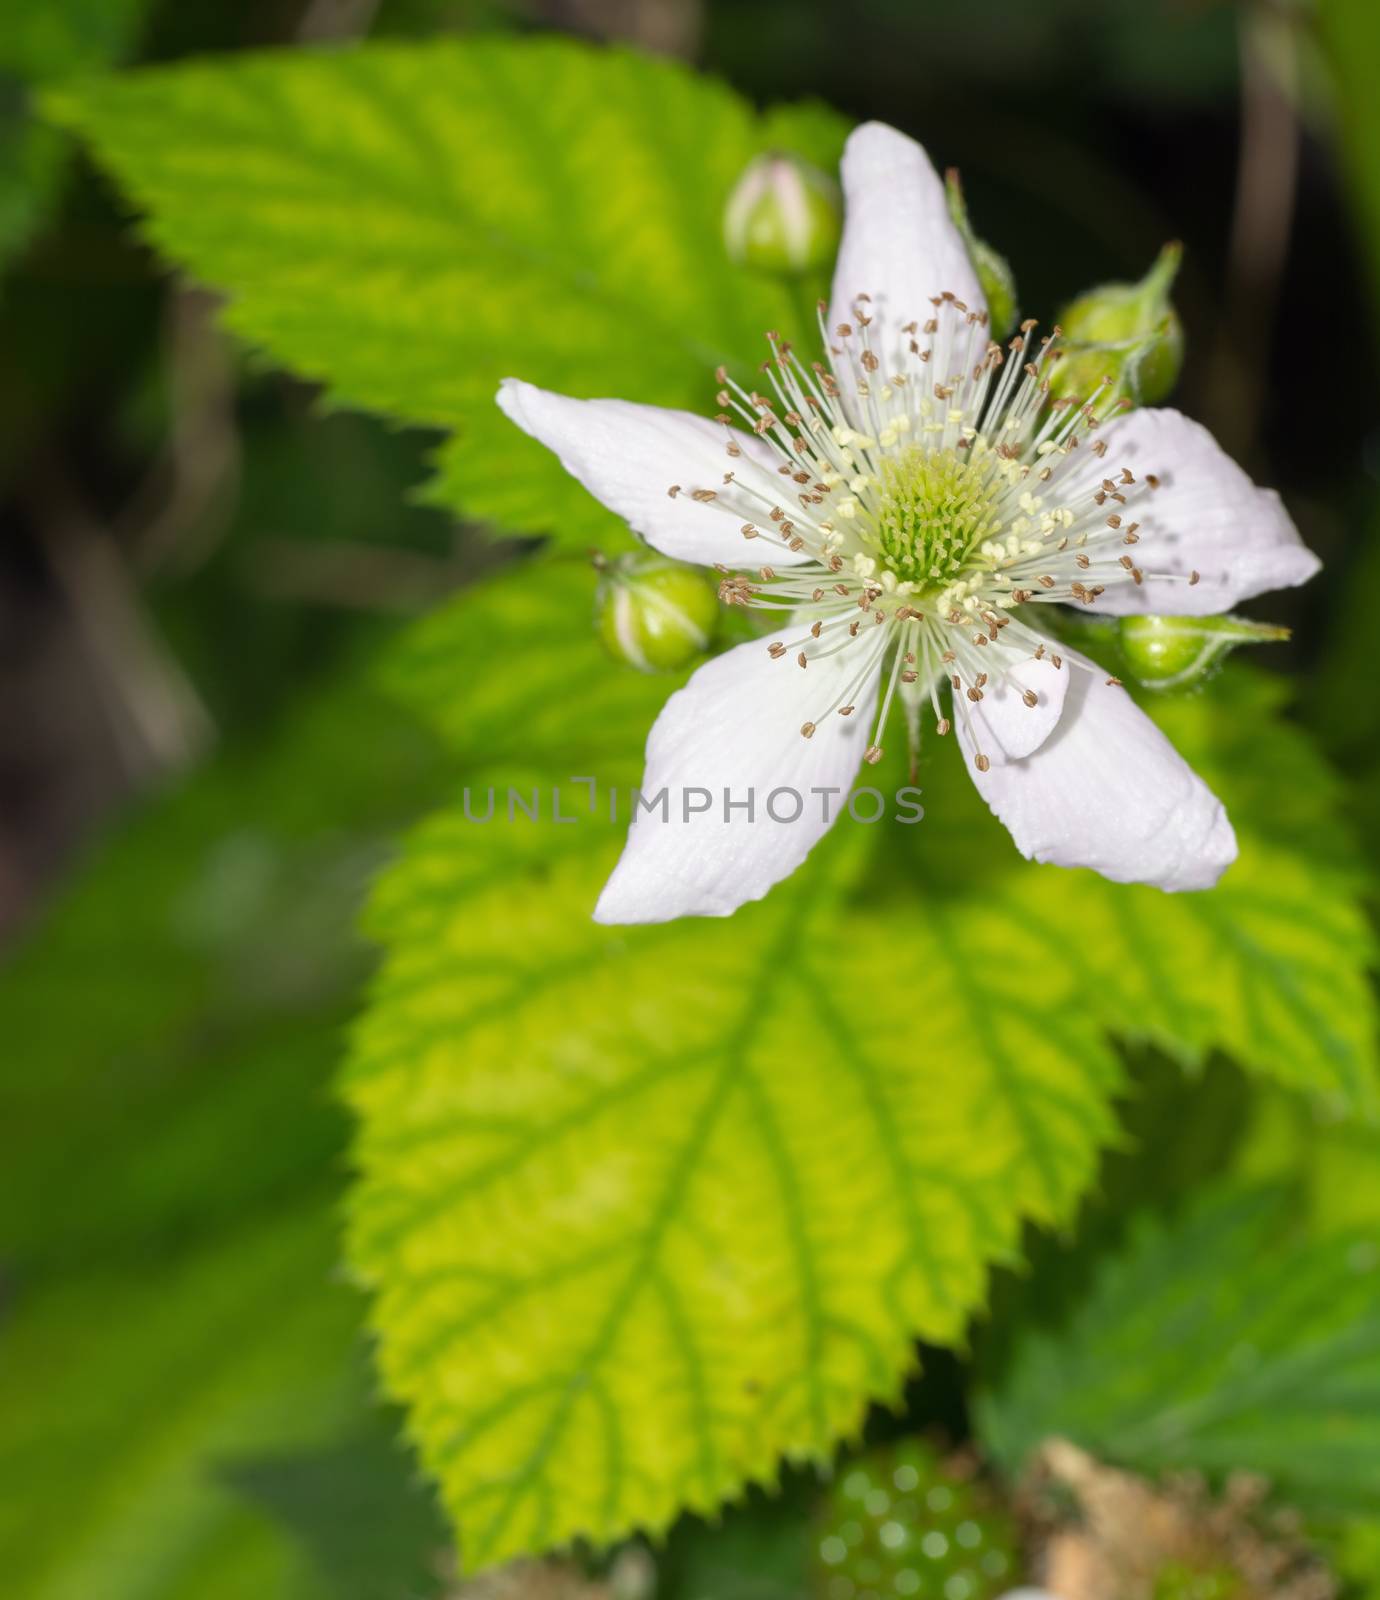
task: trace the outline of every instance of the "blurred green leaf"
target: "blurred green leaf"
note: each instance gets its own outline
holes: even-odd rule
[[[657,1556],[657,1600],[799,1600],[809,1591],[819,1486],[813,1474],[788,1474],[771,1495],[755,1489],[709,1524],[697,1518],[685,1518],[676,1524]]]
[[[430,1495],[408,1468],[398,1443],[394,1415],[376,1407],[335,1439],[316,1449],[302,1449],[303,1439],[294,1437],[291,1451],[230,1461],[219,1471],[219,1478],[274,1519],[313,1556],[324,1587],[333,1600],[413,1600],[436,1591],[447,1541]]]
[[[1380,106],[1374,93],[1374,66],[1380,47],[1380,15],[1370,0],[1316,0],[1317,25],[1335,84],[1343,151],[1347,161],[1362,223],[1367,231],[1372,272],[1372,289],[1380,307]]]
[[[723,86],[669,63],[556,39],[477,41],[390,45],[181,66],[56,92],[47,101],[55,120],[85,135],[148,216],[150,238],[173,259],[230,295],[226,321],[248,340],[327,388],[333,400],[460,432],[444,452],[436,494],[475,517],[574,546],[626,543],[631,535],[568,477],[554,456],[512,427],[493,404],[498,380],[512,374],[555,388],[703,409],[711,401],[718,362],[756,361],[766,329],[798,330],[801,304],[787,289],[730,265],[719,246],[722,207],[743,166],[768,142],[788,138],[832,165],[845,125],[816,106],[760,117]]]
[[[0,68],[35,84],[103,69],[129,49],[151,0],[9,0],[0,19]]]
[[[10,1154],[0,1168],[0,1257],[34,1273],[146,1253],[244,1217],[246,1207],[294,1190],[306,1172],[319,1174],[340,1142],[339,1120],[320,1095],[340,1019],[367,966],[367,951],[353,931],[354,910],[393,830],[440,788],[434,744],[356,677],[303,706],[261,748],[229,753],[176,794],[133,820],[91,860],[79,884],[0,973],[0,1029],[10,1044],[0,1065],[0,1120],[10,1137]]]
[[[985,1446],[1014,1472],[1046,1436],[1068,1437],[1107,1461],[1149,1474],[1187,1467],[1221,1477],[1236,1469],[1264,1473],[1280,1496],[1323,1519],[1380,1508],[1380,1259],[1372,1235],[1355,1233],[1319,1240],[1288,1236],[1293,1199],[1285,1189],[1229,1189],[1200,1200],[1174,1223],[1143,1217],[1120,1254],[1099,1264],[1087,1297],[1063,1327],[1024,1332],[1006,1369],[991,1374],[976,1403],[977,1431]]]
[[[248,1594],[275,1593],[324,1600],[301,1553],[217,1477],[222,1463],[241,1455],[296,1447],[346,1426],[366,1404],[354,1305],[347,1289],[328,1282],[334,1248],[328,1192],[318,1183],[315,1193],[181,1257],[172,1270],[100,1269],[19,1302],[0,1340],[0,1472],[7,1486],[0,1513],[6,1588],[28,1600],[185,1600],[236,1600]]]
[[[0,1474],[4,1591],[33,1600],[236,1600],[268,1593],[296,1600],[354,1600],[331,1580],[329,1552],[302,1545],[291,1514],[270,1520],[273,1461],[346,1449],[372,1412],[357,1296],[338,1280],[334,1208],[343,1126],[324,1093],[345,1012],[367,962],[352,925],[358,900],[394,826],[439,793],[435,745],[355,674],[302,707],[258,747],[232,751],[118,831],[0,975],[0,1120],[8,1139],[0,1177]],[[409,1500],[410,1463],[373,1454],[378,1504]],[[341,1532],[357,1552],[366,1526],[359,1514]],[[435,1538],[408,1558],[423,1562]]]
[[[151,0],[8,0],[0,13],[0,265],[27,242],[55,194],[63,163],[63,140],[31,117],[31,93],[40,85],[112,65],[130,49]]]

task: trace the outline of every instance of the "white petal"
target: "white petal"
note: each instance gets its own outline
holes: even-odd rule
[[[1064,651],[1065,670],[1072,668],[1063,714],[1056,732],[1026,759],[993,763],[987,773],[973,771],[974,781],[1023,854],[1036,861],[1091,868],[1113,881],[1146,883],[1173,891],[1210,888],[1236,856],[1236,840],[1221,804],[1124,690],[1111,685],[1093,664]],[[971,732],[961,719],[957,729],[972,768]]]
[[[871,654],[864,642],[800,669],[792,653],[773,661],[764,640],[753,640],[710,660],[667,702],[649,736],[642,792],[650,804],[664,787],[669,795],[669,821],[656,808],[634,818],[623,854],[597,903],[595,919],[607,923],[659,922],[685,915],[727,915],[746,902],[759,899],[800,864],[843,807],[868,743],[877,694],[878,664],[850,696],[856,708],[847,718],[828,708],[867,666]],[[725,814],[725,790],[734,802],[754,801],[751,819],[742,804]],[[819,723],[812,738],[802,737],[802,723]],[[709,808],[686,817],[686,806],[698,807],[708,796]]]
[[[983,687],[981,700],[973,703],[965,690],[954,691],[955,721],[968,724],[968,744],[993,760],[1017,760],[1030,755],[1047,740],[1060,721],[1070,680],[1069,669],[1056,669],[1047,655],[1038,659],[1028,654],[1006,665],[997,682]],[[1026,690],[1036,694],[1036,705],[1028,706],[1022,698]]]
[[[943,184],[920,144],[885,125],[873,122],[857,128],[847,140],[841,166],[845,205],[844,227],[833,284],[828,330],[852,320],[855,297],[867,293],[880,326],[875,344],[883,346],[889,355],[898,344],[901,325],[933,316],[932,298],[950,291],[972,311],[983,312],[987,305],[963,240],[950,218]]]
[[[1272,590],[1303,584],[1320,568],[1318,558],[1305,546],[1276,492],[1256,487],[1202,425],[1171,409],[1134,410],[1100,433],[1107,445],[1106,455],[1079,476],[1088,487],[1127,466],[1141,480],[1153,473],[1161,486],[1136,498],[1126,518],[1140,522],[1140,539],[1132,554],[1146,575],[1142,586],[1111,585],[1091,608],[1118,615],[1146,612],[1171,615],[1207,615],[1226,612],[1243,600]],[[1195,569],[1201,578],[1195,585],[1184,581]]]
[[[754,483],[775,502],[781,490],[777,456],[757,438],[691,413],[609,399],[581,400],[553,393],[512,378],[502,381],[496,398],[501,409],[521,428],[555,452],[568,472],[657,549],[672,558],[705,565],[796,564],[809,556],[791,553],[766,535],[746,541],[740,529],[753,516],[747,502],[724,485],[724,474],[732,470],[743,484]],[[708,503],[691,498],[694,490],[713,490],[719,498]],[[726,451],[730,436],[743,453],[731,458]],[[759,501],[756,514],[766,518]],[[677,484],[682,492],[668,493]]]

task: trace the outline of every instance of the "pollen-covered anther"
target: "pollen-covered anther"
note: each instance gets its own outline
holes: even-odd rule
[[[864,754],[864,760],[870,764],[875,765],[882,759],[884,752],[883,748],[879,745],[873,744],[868,747]]]
[[[816,723],[807,720],[801,727],[801,734],[807,739],[812,737],[816,730]]]

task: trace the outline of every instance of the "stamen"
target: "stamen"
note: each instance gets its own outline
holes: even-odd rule
[[[1201,574],[1162,574],[1125,553],[1143,539],[1139,503],[1159,490],[1161,477],[1119,463],[1097,431],[1118,412],[1114,386],[1102,385],[1085,402],[1052,397],[1049,379],[1062,348],[1059,328],[1040,338],[1030,321],[1003,348],[991,340],[987,319],[944,292],[903,323],[878,312],[867,294],[855,295],[849,319],[830,329],[817,309],[825,361],[804,361],[785,339],[772,332],[759,393],[717,369],[715,394],[732,463],[716,482],[669,485],[671,499],[688,498],[707,515],[732,514],[744,541],[781,556],[749,576],[720,567],[723,603],[786,612],[786,631],[766,648],[775,661],[791,655],[800,671],[836,655],[849,657],[840,693],[800,729],[810,739],[827,715],[851,716],[870,683],[877,686],[877,724],[863,759],[879,761],[893,699],[902,696],[914,759],[920,708],[928,701],[939,734],[951,730],[938,698],[947,677],[965,706],[1006,685],[1023,660],[1063,662],[1023,620],[1039,604],[1095,606],[1108,593],[1155,582],[1198,584]],[[1037,708],[1040,695],[1016,679],[1013,686],[1026,708]],[[978,754],[976,768],[989,771],[989,757]]]

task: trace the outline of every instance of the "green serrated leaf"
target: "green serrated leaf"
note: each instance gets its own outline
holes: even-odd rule
[[[1013,1470],[1046,1436],[1067,1436],[1107,1461],[1149,1474],[1189,1467],[1221,1477],[1237,1469],[1265,1474],[1281,1497],[1323,1518],[1380,1508],[1380,1256],[1366,1234],[1290,1241],[1291,1196],[1278,1189],[1230,1189],[1201,1200],[1177,1222],[1143,1218],[1122,1251],[1098,1266],[1088,1295],[1064,1327],[1024,1332],[1006,1369],[991,1376],[976,1405],[977,1427],[984,1444]]]
[[[471,768],[511,761],[524,766],[538,765],[560,776],[590,773],[607,778],[613,768],[624,770],[640,761],[643,733],[670,692],[687,674],[649,675],[612,660],[598,642],[595,625],[596,574],[588,562],[559,558],[514,567],[408,629],[387,655],[380,673],[381,685],[423,722],[437,729],[456,758]]]
[[[807,871],[731,921],[612,931],[591,924],[588,911],[617,850],[621,827],[581,810],[578,826],[503,822],[503,790],[579,770],[636,781],[635,751],[666,687],[603,660],[587,623],[591,577],[575,568],[519,571],[421,627],[392,670],[394,687],[434,711],[461,755],[513,761],[512,771],[471,769],[471,790],[495,787],[500,821],[478,825],[458,809],[426,823],[376,895],[370,927],[391,953],[357,1037],[345,1091],[361,1120],[350,1254],[375,1290],[387,1383],[413,1406],[413,1430],[459,1524],[467,1564],[481,1565],[586,1533],[603,1542],[634,1526],[663,1527],[683,1505],[708,1511],[751,1481],[772,1481],[781,1455],[819,1458],[861,1422],[868,1400],[896,1396],[917,1336],[957,1342],[993,1261],[1011,1259],[1023,1218],[1065,1219],[1110,1131],[1115,1061],[1057,980],[1032,996],[1021,985],[1029,930],[976,898],[857,914],[838,904],[864,850],[864,830],[839,834]],[[475,678],[474,666],[498,653],[510,670]],[[535,618],[540,654],[513,649]],[[474,681],[474,695],[457,700],[448,686]]]
[[[1338,780],[1304,732],[1284,718],[1284,687],[1245,666],[1233,666],[1204,693],[1175,700],[1148,698],[1146,709],[1225,803],[1238,835],[1241,856],[1211,893],[1168,895],[1147,887],[1114,885],[1089,872],[1018,866],[1003,830],[984,811],[953,754],[923,774],[927,813],[923,827],[902,831],[901,843],[919,880],[947,884],[966,872],[973,888],[1041,932],[1046,962],[1082,973],[1081,1001],[1120,1037],[1150,1041],[1186,1062],[1200,1063],[1211,1050],[1227,1051],[1245,1068],[1315,1097],[1335,1114],[1374,1115],[1380,1102],[1375,996],[1369,977],[1376,955],[1374,934],[1363,909],[1364,872],[1341,812]],[[893,892],[894,864],[882,861],[875,892]]]
[[[428,621],[402,645],[391,686],[446,733],[479,816],[492,786],[497,817],[485,825],[457,806],[420,827],[403,862],[380,881],[369,924],[389,955],[356,1038],[344,1091],[359,1120],[350,1256],[374,1294],[383,1371],[443,1492],[472,1567],[586,1535],[603,1542],[772,1479],[779,1458],[817,1458],[858,1426],[868,1401],[894,1397],[916,1338],[958,1343],[992,1262],[1012,1260],[1021,1220],[1064,1221],[1113,1130],[1107,1103],[1120,1075],[1102,1039],[1108,1030],[1162,1035],[1183,1056],[1234,1046],[1250,1069],[1365,1105],[1375,1072],[1352,859],[1332,815],[1333,785],[1256,679],[1162,714],[1237,812],[1243,860],[1216,895],[1172,897],[1021,862],[949,753],[926,758],[923,825],[839,829],[792,880],[730,920],[608,931],[588,918],[623,831],[606,816],[608,786],[636,784],[641,739],[667,688],[603,659],[589,627],[590,574],[573,564],[519,568]],[[583,773],[601,781],[592,814],[578,785],[564,790],[569,827],[551,822],[549,787]],[[505,819],[506,787],[546,793],[543,824]],[[1274,740],[1305,779],[1305,793],[1275,802]],[[1298,1014],[1248,1000],[1298,981]],[[1298,846],[1298,828],[1330,834],[1310,855]],[[1337,993],[1356,999],[1355,1017],[1332,1014]]]
[[[836,909],[841,862],[821,863],[727,925],[698,922],[615,932],[592,925],[587,914],[618,845],[607,826],[485,828],[451,814],[425,825],[375,903],[372,928],[393,950],[356,1039],[345,1091],[360,1119],[350,1250],[356,1270],[375,1288],[385,1381],[412,1406],[413,1432],[459,1526],[466,1563],[479,1566],[586,1534],[603,1543],[638,1525],[660,1529],[683,1507],[707,1511],[751,1481],[771,1481],[780,1456],[820,1458],[861,1423],[868,1400],[896,1398],[917,1335],[952,1344],[982,1296],[987,1263],[1011,1257],[1023,1218],[1064,1219],[1111,1128],[1108,1101],[1118,1070],[1095,1030],[1054,989],[1033,1001],[1013,984],[1020,947],[979,908],[954,907],[921,923]]]
[[[1365,877],[1354,838],[1342,819],[1341,783],[1305,732],[1284,715],[1287,689],[1278,681],[1238,664],[1201,694],[1147,706],[1168,736],[1225,802],[1241,843],[1241,857],[1212,893],[1168,896],[1144,889],[1119,891],[1081,874],[1118,913],[1119,932],[1090,906],[1077,949],[1114,1001],[1113,1026],[1143,1034],[1179,1053],[1223,1049],[1249,1069],[1316,1098],[1335,1112],[1372,1117],[1378,1106],[1376,1001],[1370,975],[1376,960],[1375,935],[1363,908]],[[1076,892],[1068,899],[1071,915],[1080,919],[1085,908]]]
[[[171,258],[231,296],[226,319],[243,337],[327,388],[332,399],[460,433],[444,448],[436,495],[476,517],[578,546],[628,543],[628,530],[567,477],[556,458],[507,422],[493,403],[498,380],[512,374],[557,389],[704,409],[713,397],[715,364],[757,360],[764,330],[801,331],[802,308],[787,289],[731,265],[719,246],[722,206],[744,166],[766,142],[795,134],[815,152],[841,143],[843,123],[816,106],[764,121],[724,86],[670,63],[561,40],[480,39],[289,54],[160,69],[50,95],[54,118],[84,135],[148,214],[148,234]],[[210,192],[234,194],[229,209],[205,205]]]

